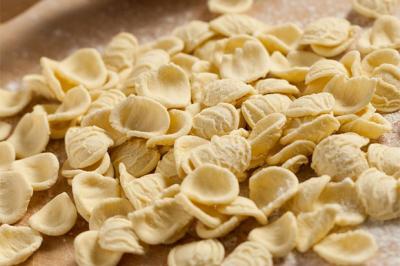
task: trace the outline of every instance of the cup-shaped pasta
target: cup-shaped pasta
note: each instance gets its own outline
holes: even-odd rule
[[[223,237],[230,233],[231,232],[240,225],[240,223],[246,219],[248,217],[242,216],[231,216],[230,218],[218,226],[214,228],[210,227],[208,227],[198,220],[195,227],[196,232],[199,237],[204,239],[217,238]]]
[[[316,94],[306,95],[296,99],[289,105],[286,111],[286,117],[298,117],[311,116],[315,116],[332,112],[335,105],[335,98],[329,93],[318,93]]]
[[[328,137],[321,141],[315,148],[313,153],[311,166],[319,176],[325,174],[331,176],[333,180],[341,180],[347,177],[355,179],[365,170],[369,169],[369,166],[364,153],[360,148],[368,144],[369,140],[354,133],[343,133],[345,134],[333,135]],[[346,168],[342,166],[346,164]]]
[[[212,136],[216,135],[220,136],[229,134],[232,130],[238,129],[239,125],[239,113],[233,105],[226,103],[220,103],[214,106],[204,109],[199,113],[193,117],[193,133],[198,136],[208,139],[211,139]]]
[[[300,154],[293,157],[284,162],[281,166],[282,167],[287,169],[294,173],[297,173],[303,165],[307,165],[309,162],[308,158],[305,156]]]
[[[242,48],[238,48],[231,54],[227,54],[223,55],[219,68],[220,74],[222,78],[235,78],[241,80],[245,82],[250,82],[266,76],[269,71],[269,55],[267,51],[259,41],[251,41],[246,42]]]
[[[193,120],[192,116],[187,111],[175,110],[168,111],[170,119],[170,124],[168,130],[165,135],[155,136],[150,138],[146,143],[147,147],[152,148],[158,145],[167,146],[173,146],[176,139],[182,136],[189,134],[192,128]]]
[[[184,43],[184,52],[189,53],[193,51],[197,47],[201,44],[215,35],[214,31],[211,31],[208,23],[202,21],[194,20],[185,25],[178,27],[173,31],[173,35],[181,39]]]
[[[239,195],[239,186],[237,178],[227,169],[215,165],[205,164],[197,168],[184,179],[181,185],[181,191],[192,200],[198,203],[207,205],[222,204],[228,204],[234,200]]]
[[[224,14],[227,13],[231,14],[234,13],[241,13],[245,12],[250,9],[253,3],[253,0],[239,0],[235,1],[223,0],[211,0],[206,4],[208,4],[208,8],[211,12],[216,13]]]
[[[111,151],[111,159],[115,169],[118,169],[120,163],[124,163],[128,172],[132,175],[136,177],[140,177],[151,172],[156,166],[160,158],[160,154],[157,149],[151,148],[146,147],[146,140],[137,138],[135,138],[128,141],[117,147]]]
[[[376,89],[375,94],[372,99],[372,103],[377,110],[381,112],[392,112],[400,110],[400,88],[399,90],[400,82],[400,67],[394,65],[388,64],[382,64],[373,71],[372,76],[378,79],[378,81]]]
[[[371,75],[375,69],[384,64],[389,64],[397,66],[400,65],[400,54],[397,50],[389,48],[382,48],[384,49],[379,49],[368,54],[363,58],[361,63],[362,69],[363,72],[368,75]]]
[[[314,150],[315,146],[314,142],[307,140],[297,140],[279,150],[279,151],[267,157],[266,162],[270,165],[276,165],[281,164],[294,157],[298,155],[301,155],[308,156],[312,154]]]
[[[171,62],[168,64],[166,65],[171,65],[173,64],[181,69],[185,73],[187,77],[190,77],[193,71],[193,66],[197,63],[201,61],[196,57],[195,56],[183,53],[179,53],[171,57]]]
[[[13,116],[20,112],[21,111],[28,105],[31,100],[32,96],[31,90],[10,91],[2,89],[0,89],[0,117],[6,117]]]
[[[174,153],[174,149],[172,147],[167,153],[163,155],[162,159],[157,163],[157,166],[155,170],[155,173],[159,173],[166,178],[176,179],[178,176],[175,159]]]
[[[313,143],[318,143],[322,140],[336,131],[340,128],[340,123],[333,115],[329,114],[325,114],[315,117],[308,117],[296,118],[289,120],[284,131],[283,136],[280,140],[280,144],[286,145],[298,140],[307,140],[315,142]]]
[[[296,247],[299,252],[306,252],[308,249],[321,240],[332,230],[335,224],[336,216],[341,207],[333,204],[323,206],[323,207],[312,212],[300,213],[297,217],[297,228]]]
[[[208,240],[204,240],[192,242],[185,244],[175,246],[168,254],[168,266],[176,266],[192,264],[201,266],[202,265],[220,265],[223,259],[225,254],[225,250],[223,245],[219,241],[215,239]]]
[[[120,189],[118,181],[110,177],[106,177],[98,174],[92,173],[83,173],[74,177],[72,184],[72,190],[74,198],[75,203],[79,214],[87,221],[88,221],[96,204],[102,200],[107,198],[120,197]]]
[[[287,212],[272,223],[265,226],[253,229],[249,234],[248,239],[251,241],[256,241],[261,243],[266,246],[271,253],[274,257],[283,257],[287,255],[296,245],[297,223],[296,218],[291,212]]]
[[[374,167],[390,176],[400,177],[400,163],[399,165],[400,157],[400,147],[392,147],[381,144],[375,143],[369,146],[367,156],[368,154],[368,160],[370,167]]]
[[[43,239],[41,235],[36,231],[26,226],[11,226],[7,224],[0,225],[0,251],[1,249],[0,258],[0,265],[17,265],[25,261],[41,246]]]
[[[232,55],[238,47],[239,48],[243,48],[246,42],[249,41],[257,41],[257,39],[252,36],[244,34],[239,34],[241,35],[230,36],[232,37],[220,39],[215,41],[215,44],[213,48],[213,55],[210,56],[210,59],[205,58],[204,60],[211,60],[209,61],[215,64],[213,65],[219,66],[221,63],[223,55],[228,54]]]
[[[220,266],[239,265],[243,265],[254,266],[258,265],[271,266],[273,265],[272,256],[267,247],[262,243],[254,241],[245,241],[237,246],[224,260]]]
[[[7,141],[11,143],[14,147],[17,157],[22,158],[37,154],[45,150],[49,140],[50,131],[48,121],[45,113],[39,112],[32,112],[24,115],[20,120],[14,130],[12,134]]]
[[[64,162],[61,169],[61,173],[64,177],[68,178],[72,178],[77,175],[86,172],[90,172],[97,173],[102,175],[106,173],[110,166],[112,167],[110,157],[108,153],[105,153],[104,157],[99,161],[92,165],[81,169],[77,169],[70,166],[68,159],[64,161]]]
[[[133,137],[148,138],[165,134],[168,130],[170,123],[170,118],[166,108],[155,100],[141,96],[129,96],[129,97],[117,105],[112,111],[109,118],[113,128],[129,137]]]
[[[7,169],[10,167],[11,163],[15,161],[16,157],[14,146],[10,143],[6,141],[2,141],[4,142],[0,142],[0,169],[2,170]]]
[[[180,38],[173,36],[164,36],[148,44],[149,45],[149,49],[159,49],[163,50],[169,54],[171,56],[183,51],[184,47],[184,43]]]
[[[268,94],[275,93],[293,95],[297,95],[300,93],[299,89],[295,86],[291,84],[286,80],[284,79],[268,78],[266,79],[262,79],[258,81],[257,82],[255,86],[256,91],[260,94]]]
[[[250,197],[263,212],[267,216],[280,207],[287,201],[296,194],[298,187],[298,180],[295,174],[285,168],[272,166],[263,169],[256,173],[251,178],[250,176],[249,185]]]
[[[267,26],[262,22],[254,18],[247,15],[241,14],[226,14],[216,18],[209,23],[211,29],[216,32],[224,36],[232,37],[233,36],[243,34],[249,35],[253,35],[257,31],[265,29]]]
[[[115,71],[120,72],[124,70],[132,67],[134,61],[138,46],[138,42],[135,36],[129,33],[125,32],[121,32],[113,37],[106,47],[103,56],[104,63],[106,64],[107,68]]]
[[[84,168],[94,164],[102,159],[107,151],[109,147],[113,145],[112,139],[106,135],[105,131],[95,126],[88,127],[74,127],[69,129],[66,134],[65,139],[65,146],[66,152],[68,159],[70,165],[75,168]]]
[[[14,171],[0,171],[0,184],[1,182],[0,191],[0,223],[12,224],[16,222],[22,218],[25,214],[27,210],[30,200],[33,194],[33,190],[32,187],[22,174]]]
[[[332,94],[335,98],[335,105],[333,111],[335,115],[339,115],[355,113],[359,111],[368,105],[372,98],[374,94],[377,84],[376,80],[363,77],[357,77],[348,79],[344,76],[336,76],[330,80],[324,89],[324,91]]]
[[[234,105],[240,101],[244,97],[251,94],[254,94],[254,89],[249,85],[239,80],[234,77],[230,79],[220,79],[212,81],[205,86],[202,98],[201,103],[207,106],[213,106],[219,103],[230,103]]]
[[[157,101],[162,104],[167,108],[181,108],[190,104],[191,96],[191,92],[189,80],[182,68],[172,63],[170,63],[160,67],[158,70],[146,72],[141,74],[137,77],[135,86],[137,95],[149,97]]]
[[[129,218],[131,221],[135,232],[142,241],[148,244],[154,245],[164,243],[176,234],[179,233],[188,226],[188,224],[192,221],[192,217],[186,213],[182,207],[174,199],[168,198],[156,201],[153,205],[133,212],[129,214]]]
[[[86,114],[90,114],[99,110],[110,108],[114,107],[125,99],[126,99],[126,96],[119,90],[115,89],[112,89],[101,92],[101,93],[98,98],[91,103],[89,108]]]
[[[10,134],[12,130],[12,128],[11,124],[8,123],[3,121],[0,121],[0,141],[2,141],[7,138]]]
[[[352,0],[352,9],[363,16],[370,18],[378,18],[383,15],[388,15],[393,14],[396,8],[397,1],[395,0],[383,1],[376,1],[378,2],[367,0]]]
[[[56,156],[52,153],[42,153],[35,155],[19,160],[14,161],[11,165],[11,169],[18,172],[22,174],[32,187],[34,191],[39,191],[48,189],[54,185],[57,181],[58,177],[59,166],[59,162]]]
[[[242,103],[241,110],[243,116],[247,123],[251,128],[255,127],[256,123],[266,116],[272,113],[285,113],[292,102],[289,97],[283,94],[273,93],[274,94],[260,95],[256,95],[252,96]]]
[[[47,99],[57,99],[55,94],[52,89],[49,85],[46,79],[43,75],[33,74],[29,74],[31,75],[25,75],[22,79],[22,87],[23,89],[31,91],[34,95],[46,98]]]
[[[85,231],[81,233],[75,238],[74,243],[74,256],[75,260],[78,265],[103,266],[117,265],[122,257],[123,253],[104,249],[100,246],[99,241],[99,232],[90,230],[91,231]]]
[[[66,234],[75,224],[77,219],[77,212],[74,204],[66,192],[63,192],[55,197],[44,205],[42,208],[31,216],[28,221],[29,225],[34,229],[44,234],[52,236],[58,236]]]
[[[217,211],[222,214],[227,215],[234,216],[253,217],[261,224],[265,224],[267,223],[267,219],[265,215],[257,206],[251,199],[245,197],[239,196],[235,198],[235,200],[230,203],[226,205],[221,205],[217,207]]]
[[[376,220],[389,220],[400,216],[400,210],[398,204],[397,180],[393,177],[389,176],[375,168],[370,168],[362,173],[358,178],[356,182],[356,186],[357,194],[361,201],[366,213],[372,218]]]
[[[363,264],[368,260],[373,257],[378,250],[378,247],[373,236],[365,230],[355,230],[341,233],[334,233],[329,235],[319,243],[313,247],[313,251],[317,253],[321,257],[330,263],[338,265],[359,265]]]
[[[135,211],[131,204],[127,199],[123,198],[112,197],[101,200],[99,203],[97,203],[93,210],[89,220],[89,230],[99,230],[102,226],[105,221],[111,217],[120,216],[126,217],[130,212]]]
[[[270,52],[278,51],[284,54],[288,54],[291,51],[295,50],[301,37],[303,33],[301,29],[295,24],[291,23],[287,23],[285,24],[279,25],[268,28],[264,31],[255,33],[255,35],[263,44],[267,49]]]
[[[344,56],[340,59],[340,63],[344,66],[348,73],[350,77],[357,77],[362,75],[361,56],[360,52],[356,50],[352,50],[343,55]]]

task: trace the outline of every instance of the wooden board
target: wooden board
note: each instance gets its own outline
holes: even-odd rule
[[[101,49],[111,37],[121,31],[131,32],[142,42],[167,34],[175,27],[193,19],[209,20],[214,16],[207,11],[206,1],[194,0],[119,0],[92,0],[43,0],[16,18],[0,26],[0,86],[9,89],[18,89],[21,77],[25,74],[39,72],[39,57],[44,56],[57,59],[61,59],[75,49],[82,47],[95,47]],[[352,12],[349,0],[257,0],[253,8],[249,13],[270,24],[292,22],[302,25],[321,17],[330,16],[346,17],[354,23],[365,27],[372,22]],[[54,266],[75,265],[72,245],[74,237],[81,232],[88,229],[86,222],[80,218],[71,232],[61,237],[45,237],[41,248],[24,265]],[[362,226],[372,232],[377,238],[380,249],[378,255],[367,265],[400,265],[400,219],[384,223],[369,222]],[[166,246],[158,246],[150,248],[146,256],[124,255],[120,265],[146,266],[151,265],[166,265],[166,257],[170,247]],[[65,179],[60,176],[56,185],[49,190],[41,192],[35,192],[29,207],[29,212],[20,224],[26,224],[27,219],[50,199],[63,191],[67,191],[71,196],[71,190]],[[312,252],[302,254],[293,252],[284,259],[274,261],[276,265],[328,265]],[[249,230],[254,226],[254,222],[247,221],[232,233],[221,239],[228,253],[239,243],[245,239]],[[395,146],[400,146],[400,112],[386,116],[393,124],[394,128],[392,132],[382,137],[380,142]],[[58,154],[61,165],[65,158],[63,141],[52,141],[47,150]],[[181,243],[195,239],[193,232],[180,242]],[[16,118],[7,120],[15,122]]]

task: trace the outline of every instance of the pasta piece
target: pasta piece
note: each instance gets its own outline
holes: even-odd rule
[[[192,75],[193,69],[196,63],[201,62],[197,57],[188,54],[182,53],[178,53],[171,58],[171,63],[172,63],[179,67],[183,70],[187,77],[189,77]]]
[[[369,104],[372,98],[377,84],[375,80],[362,77],[351,78],[349,79],[344,76],[336,76],[330,80],[324,89],[324,91],[332,94],[335,98],[335,105],[333,111],[335,115],[339,115],[355,113],[359,111]]]
[[[179,233],[186,228],[188,224],[192,221],[192,217],[186,213],[182,207],[174,199],[166,198],[161,200],[155,201],[153,205],[147,207],[129,214],[129,219],[131,220],[133,228],[139,239],[148,244],[154,245],[169,242],[173,236],[179,234],[179,238],[173,240],[177,241],[183,235]]]
[[[233,55],[237,49],[243,49],[247,41],[253,41],[259,43],[261,43],[254,37],[249,35],[243,34],[238,34],[240,35],[235,35],[228,38],[224,38],[216,41],[212,51],[213,53],[210,60],[214,65],[219,66],[221,63],[224,55]]]
[[[330,113],[333,109],[335,105],[335,98],[329,93],[319,93],[303,96],[293,101],[288,107],[286,114],[287,117],[297,117],[312,116],[316,116],[322,114]]]
[[[334,116],[330,114],[324,114],[316,117],[309,117],[295,118],[291,120],[287,123],[286,128],[283,133],[283,137],[279,140],[282,145],[286,145],[298,140],[308,140],[318,144],[322,140],[336,131],[340,128],[340,124]]]
[[[156,168],[155,173],[159,173],[164,177],[168,179],[174,179],[178,177],[178,173],[177,171],[174,153],[174,149],[172,149],[167,152],[157,164]]]
[[[228,13],[241,13],[245,12],[250,9],[253,3],[253,0],[209,0],[208,3],[208,8],[211,12],[215,13],[219,13],[223,14]]]
[[[296,247],[299,252],[305,252],[311,247],[318,242],[324,238],[335,225],[336,215],[340,208],[336,205],[330,204],[331,205],[326,205],[322,208],[312,212],[302,213],[297,216],[297,224],[298,228],[296,240]]]
[[[7,138],[10,134],[12,130],[12,128],[11,124],[8,123],[3,121],[0,121],[0,141],[2,141]]]
[[[7,224],[0,225],[0,265],[17,265],[25,261],[41,246],[43,239],[39,233],[32,229],[26,226],[11,226]]]
[[[179,110],[170,110],[169,113],[170,120],[170,124],[168,129],[165,135],[151,137],[146,143],[147,148],[152,148],[158,145],[168,146],[173,145],[176,139],[182,136],[189,134],[192,128],[193,121],[192,117],[188,112]]]
[[[211,29],[216,32],[224,36],[230,37],[236,35],[243,34],[252,35],[257,31],[266,28],[265,24],[258,20],[249,16],[241,14],[226,14],[221,16],[220,16],[213,20],[209,24]]]
[[[14,162],[16,157],[15,152],[13,145],[6,141],[2,141],[4,142],[0,142],[0,170],[10,169],[9,168],[13,161]]]
[[[210,164],[203,164],[197,168],[185,178],[181,184],[181,191],[195,202],[207,205],[222,204],[229,204],[239,195],[239,185],[236,177],[231,172],[224,168]]]
[[[123,217],[115,216],[107,219],[101,227],[98,234],[98,242],[101,248],[115,252],[128,253],[143,255],[145,251],[144,247],[139,243],[139,239],[134,232],[131,222],[127,219]]]
[[[262,243],[253,241],[245,241],[236,247],[224,260],[220,266],[231,266],[235,265],[252,266],[262,265],[267,266],[272,266],[273,264],[272,257],[266,246],[265,247]]]
[[[291,212],[287,212],[272,223],[265,226],[256,228],[251,231],[248,236],[248,240],[253,241],[259,242],[267,248],[271,254],[275,257],[284,257],[296,246],[296,242],[297,226],[296,218]]]
[[[94,164],[102,159],[107,151],[109,147],[113,145],[113,140],[106,135],[104,130],[94,126],[89,127],[77,127],[69,128],[66,134],[65,139],[65,146],[66,152],[68,159],[70,165],[75,168],[84,168]]]
[[[31,93],[37,96],[43,97],[47,99],[56,99],[56,95],[55,94],[47,82],[46,78],[42,75],[35,74],[31,74],[29,75],[25,75],[22,79],[22,88],[25,90],[31,91]]]
[[[268,78],[266,79],[262,79],[258,81],[257,82],[255,86],[256,91],[260,94],[267,94],[276,93],[293,95],[297,95],[300,93],[299,89],[295,86],[289,83],[287,80],[283,79]]]
[[[46,147],[49,141],[49,137],[50,133],[49,126],[47,119],[46,114],[39,112],[32,112],[24,115],[20,120],[16,126],[12,134],[7,141],[11,143],[14,147],[17,157],[22,158],[28,157],[39,153],[43,151]]]
[[[181,39],[184,43],[184,52],[189,53],[193,51],[197,47],[209,39],[213,37],[215,33],[211,31],[208,23],[202,21],[194,20],[185,25],[175,28],[172,34],[177,37]]]
[[[363,207],[358,197],[355,184],[350,178],[346,178],[341,181],[336,183],[332,182],[328,183],[319,195],[318,204],[324,205],[329,204],[338,204],[340,207],[340,211],[336,215],[335,223],[340,226],[352,226],[357,225],[363,223],[366,218],[364,212]]]
[[[55,197],[44,205],[42,208],[31,216],[28,221],[29,225],[34,229],[44,234],[52,236],[58,236],[66,234],[75,225],[77,218],[77,212],[74,204],[66,192],[63,192]]]
[[[68,159],[64,161],[61,171],[61,173],[64,177],[68,178],[72,178],[77,175],[86,172],[96,173],[102,175],[106,173],[110,167],[111,166],[112,168],[110,157],[108,153],[105,153],[104,158],[93,165],[90,166],[82,169],[76,169],[71,167],[69,163]]]
[[[400,147],[391,147],[381,144],[375,143],[368,146],[368,160],[370,167],[374,167],[390,176],[399,176],[400,172]]]
[[[123,101],[127,97],[119,90],[115,89],[112,89],[101,92],[101,93],[96,100],[95,100],[91,103],[89,108],[86,114],[90,114],[100,110],[111,108],[115,107],[118,104]]]
[[[259,41],[248,41],[244,43],[243,48],[238,48],[231,54],[226,54],[222,56],[221,65],[220,63],[219,68],[220,74],[222,78],[236,78],[245,82],[251,82],[261,78],[265,77],[269,71],[269,54],[263,46]]]
[[[282,167],[287,169],[294,173],[297,173],[303,165],[307,165],[309,162],[308,158],[305,156],[300,154],[293,157],[288,160],[281,165]]]
[[[264,168],[252,176],[249,181],[249,185],[250,197],[263,212],[267,217],[275,210],[279,208],[287,201],[296,194],[298,187],[298,179],[293,173],[286,169],[273,166]]]
[[[378,18],[383,15],[388,15],[393,14],[396,7],[397,1],[397,0],[382,1],[366,0],[353,0],[352,2],[352,6],[353,10],[362,15],[366,17],[373,18]]]
[[[205,109],[204,109],[193,117],[193,133],[196,135],[210,140],[212,136],[216,135],[220,136],[229,134],[232,130],[238,129],[239,125],[239,113],[233,105],[226,103],[220,103],[216,105]]]
[[[365,170],[369,168],[368,163],[363,152],[360,148],[368,144],[369,140],[354,133],[343,133],[345,134],[333,135],[328,137],[321,141],[315,148],[312,158],[311,166],[319,176],[325,174],[331,176],[334,181],[339,181],[347,177],[355,179]],[[346,164],[346,168],[342,166]]]
[[[366,213],[372,218],[376,220],[386,220],[393,219],[400,216],[400,209],[398,206],[398,196],[396,178],[389,176],[375,168],[370,168],[362,173],[358,178],[356,182],[356,186],[357,194],[361,201]]]
[[[247,218],[243,216],[233,216],[218,226],[214,228],[209,228],[199,221],[197,221],[195,229],[197,234],[199,237],[204,239],[217,238],[223,237],[230,233],[231,232],[240,225],[241,222]]]
[[[146,146],[146,142],[144,139],[134,138],[115,148],[111,153],[111,159],[115,169],[118,169],[120,163],[124,163],[128,172],[136,177],[140,177],[151,172],[156,166],[160,158],[160,154],[157,149],[149,148]]]
[[[184,43],[180,38],[173,36],[167,36],[160,38],[150,44],[151,49],[160,49],[165,51],[171,56],[183,51],[184,47]]]
[[[127,216],[130,212],[134,211],[134,209],[130,202],[124,198],[115,198],[111,197],[102,200],[96,204],[92,211],[89,221],[89,230],[98,230],[101,228],[105,221],[112,217],[119,216]]]
[[[225,250],[223,245],[219,241],[214,239],[204,240],[192,242],[185,244],[176,246],[169,252],[168,257],[168,266],[187,266],[191,265],[204,266],[215,266],[220,265],[223,259],[225,254]]]
[[[121,32],[113,37],[106,47],[103,56],[104,63],[106,64],[107,68],[117,72],[121,72],[127,69],[132,68],[137,50],[138,46],[138,42],[135,36],[129,33],[125,32]]]
[[[167,108],[182,108],[190,104],[191,94],[189,79],[182,68],[172,63],[161,66],[158,70],[145,72],[141,74],[137,77],[135,87],[137,95],[150,97],[162,104]]]
[[[363,72],[368,75],[371,75],[374,70],[380,66],[384,64],[391,64],[396,66],[400,66],[400,53],[394,49],[389,48],[385,48],[383,49],[379,49],[372,52],[368,54],[363,58],[361,63]]]
[[[378,247],[373,236],[369,233],[363,230],[355,230],[342,233],[337,233],[331,234],[319,243],[313,247],[314,252],[315,252],[324,259],[329,262],[338,265],[359,265],[364,263],[372,257],[378,251]]]
[[[298,155],[302,155],[307,156],[311,155],[314,151],[315,145],[312,141],[306,140],[297,140],[279,150],[278,152],[267,157],[266,162],[270,165],[276,165],[281,164],[294,157]]]
[[[31,92],[30,90],[10,91],[2,89],[0,89],[0,117],[8,117],[13,116],[17,114],[23,110],[29,103],[30,102],[32,97]]]
[[[361,56],[360,52],[356,50],[353,50],[348,52],[340,59],[340,63],[345,67],[350,77],[357,77],[362,75]]]
[[[170,118],[166,108],[155,100],[140,96],[130,96],[117,105],[112,111],[110,117],[111,126],[118,131],[130,137],[148,138],[161,135],[167,132],[170,124]]]
[[[0,174],[0,223],[4,223],[11,224],[15,223],[23,217],[27,211],[28,205],[33,194],[33,190],[29,182],[25,179],[23,175],[17,172],[13,171],[1,171]]]
[[[265,215],[256,205],[253,201],[245,197],[239,196],[234,200],[234,201],[227,205],[222,205],[217,207],[217,211],[220,213],[227,215],[236,216],[244,216],[253,217],[261,224],[265,224],[267,223],[267,219]]]
[[[371,102],[378,111],[383,112],[392,112],[400,110],[400,91],[399,87],[400,83],[400,68],[393,65],[387,64],[382,64],[373,71],[372,76],[378,79],[376,90]]]
[[[74,255],[76,263],[81,266],[110,266],[118,264],[123,254],[122,252],[117,252],[104,249],[100,246],[99,241],[99,235],[98,231],[84,231],[77,236],[74,241]]]
[[[241,110],[242,110],[242,114],[248,125],[253,129],[259,120],[272,113],[285,113],[289,107],[292,102],[288,96],[280,94],[268,94],[266,95],[255,95],[250,97],[242,103]]]
[[[106,198],[119,197],[120,193],[119,183],[114,179],[110,177],[105,177],[98,174],[90,173],[83,173],[74,177],[72,181],[72,190],[75,204],[78,211],[81,216],[87,221],[88,221],[97,203]]]

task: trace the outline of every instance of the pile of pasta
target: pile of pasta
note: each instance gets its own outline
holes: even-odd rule
[[[32,97],[49,99],[51,103],[35,105],[31,111],[23,115],[14,129],[4,121],[0,125],[0,167],[0,265],[11,265],[23,262],[41,246],[43,234],[53,236],[65,235],[75,224],[79,214],[89,225],[89,230],[78,235],[74,242],[76,262],[80,265],[116,265],[125,252],[144,256],[149,245],[174,244],[192,230],[202,240],[174,246],[168,255],[168,265],[273,265],[272,258],[284,257],[294,250],[305,252],[311,249],[327,261],[336,264],[360,264],[372,257],[378,248],[372,234],[356,227],[368,219],[384,221],[400,217],[400,148],[376,143],[378,138],[392,129],[391,123],[380,114],[400,110],[400,19],[390,15],[380,14],[370,28],[363,29],[342,18],[322,18],[301,28],[292,23],[270,26],[249,16],[237,13],[249,9],[252,1],[211,0],[209,4],[211,11],[225,13],[209,22],[193,21],[175,29],[171,35],[140,45],[132,34],[121,33],[114,37],[102,53],[92,48],[79,49],[61,61],[45,58],[40,59],[42,73],[24,76],[22,91],[0,91],[0,117],[15,116],[30,103]],[[72,194],[64,192],[56,196],[28,219],[29,226],[12,225],[25,216],[33,192],[49,189],[57,181],[59,170],[72,187]],[[233,231],[246,219],[255,219],[257,226],[249,233],[248,238],[225,257],[224,247],[218,239]],[[58,157],[45,150],[50,139],[64,139],[67,158],[60,167]],[[301,183],[295,173],[309,168],[315,172]]]

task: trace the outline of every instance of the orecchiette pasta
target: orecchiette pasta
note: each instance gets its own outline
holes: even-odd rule
[[[282,167],[287,169],[294,173],[297,173],[303,165],[307,165],[309,162],[308,158],[306,156],[299,154],[301,155],[297,155],[291,158],[286,161],[281,165]]]
[[[372,0],[353,0],[352,3],[352,8],[358,13],[364,16],[373,18],[377,18],[383,15],[388,15],[392,14],[396,6],[397,2],[397,0],[380,1]]]
[[[396,177],[400,177],[400,147],[390,147],[385,145],[374,143],[369,146],[367,156],[368,154],[368,160],[370,167],[374,167],[383,172],[389,175]]]
[[[246,217],[242,216],[233,216],[218,226],[214,228],[212,228],[208,227],[199,221],[197,221],[195,229],[197,234],[199,237],[204,239],[217,238],[225,236],[232,231],[237,227],[238,227],[241,222],[242,221],[246,219]]]
[[[300,93],[299,89],[295,86],[289,83],[287,80],[283,79],[268,78],[266,79],[262,79],[258,81],[257,82],[255,86],[256,91],[260,94],[267,94],[276,93],[293,95],[297,95]]]
[[[136,37],[129,33],[125,32],[121,32],[112,38],[112,39],[105,49],[103,56],[104,63],[105,63],[107,68],[115,71],[120,72],[124,70],[132,67],[134,62],[135,56],[137,50],[138,44]]]
[[[0,117],[7,117],[15,115],[21,111],[28,105],[31,100],[32,94],[31,96],[31,91],[27,89],[25,90],[17,91],[15,92],[2,89],[0,89]]]
[[[261,224],[265,224],[267,223],[267,219],[265,215],[257,206],[253,201],[248,198],[240,196],[239,195],[236,199],[229,204],[225,205],[218,206],[217,209],[218,212],[226,215],[239,216],[244,216],[253,217]]]
[[[270,165],[276,165],[281,164],[294,157],[298,155],[301,155],[308,156],[312,154],[314,150],[315,146],[314,142],[306,140],[297,140],[279,150],[278,152],[267,157],[266,162]]]
[[[181,39],[184,43],[184,51],[188,53],[192,52],[193,50],[207,40],[214,36],[214,32],[210,30],[210,27],[208,23],[201,21],[194,20],[194,21],[180,27],[177,27],[172,34]]]
[[[271,255],[266,246],[259,242],[253,241],[245,241],[236,247],[224,260],[221,265],[222,266],[244,265],[249,266],[263,265],[268,266],[272,266],[273,264]]]
[[[210,28],[216,32],[225,36],[232,36],[242,34],[246,34],[251,35],[257,31],[266,28],[266,25],[260,21],[256,20],[256,19],[246,15],[240,14],[226,14],[215,19],[210,22]]]
[[[370,75],[371,75],[374,70],[380,66],[384,64],[389,64],[393,65],[398,66],[400,65],[400,54],[397,50],[389,48],[382,48],[384,49],[379,49],[372,52],[368,54],[363,58],[361,62],[362,70],[365,74]]]
[[[286,111],[286,117],[290,117],[318,116],[317,115],[329,113],[333,111],[335,104],[335,98],[329,93],[319,93],[303,96],[293,101],[288,107]]]
[[[90,166],[85,168],[80,169],[72,168],[69,163],[68,159],[64,161],[61,171],[61,173],[64,177],[68,178],[72,178],[77,175],[86,172],[90,172],[97,173],[102,175],[106,173],[109,169],[111,165],[112,168],[110,156],[107,152],[102,159],[93,165]]]
[[[12,126],[8,123],[3,121],[0,121],[0,141],[2,141],[7,138],[10,134],[12,130]]]
[[[315,21],[307,25],[305,29],[302,37],[300,43],[303,44],[312,44],[330,46],[335,46],[340,44],[348,38],[348,32],[350,28],[350,23],[346,19],[330,17],[326,17]]]
[[[208,7],[211,12],[216,13],[223,13],[221,14],[228,13],[241,13],[246,11],[251,8],[252,4],[253,4],[253,0],[237,0],[233,1],[227,0],[209,0],[208,3]]]
[[[371,102],[378,111],[383,112],[392,112],[400,110],[400,92],[399,88],[400,80],[400,67],[394,65],[388,64],[382,64],[373,71],[372,76],[378,79],[376,90]]]

